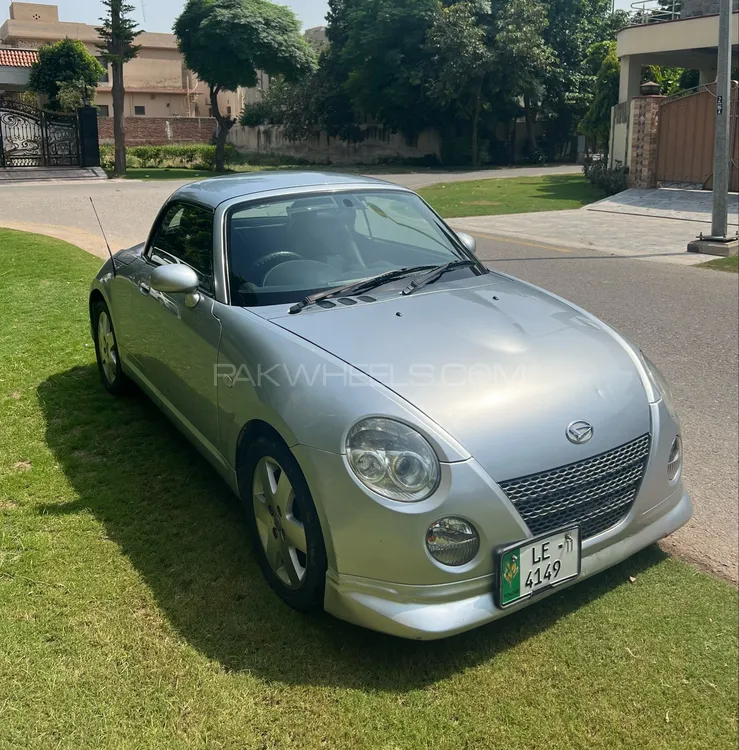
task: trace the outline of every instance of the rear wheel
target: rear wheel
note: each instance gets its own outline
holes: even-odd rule
[[[257,439],[247,450],[240,471],[240,489],[255,551],[265,578],[278,596],[290,606],[299,611],[312,611],[322,608],[327,565],[325,548],[319,521],[307,483],[296,460],[288,448],[280,441],[262,437]]]
[[[92,320],[97,363],[102,383],[107,390],[114,395],[121,395],[126,389],[128,385],[128,379],[122,371],[115,332],[109,310],[105,302],[99,298],[92,306]]]

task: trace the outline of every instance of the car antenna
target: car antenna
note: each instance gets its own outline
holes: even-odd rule
[[[90,201],[99,226],[102,235],[104,240],[111,260],[112,266],[112,272],[114,278],[116,276],[116,272],[115,263],[111,249],[104,230],[93,200],[92,196],[89,196]]]

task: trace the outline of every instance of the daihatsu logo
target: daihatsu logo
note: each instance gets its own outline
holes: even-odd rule
[[[578,420],[569,424],[566,430],[566,435],[569,441],[576,444],[583,444],[587,442],[592,438],[594,431],[593,427],[589,422],[582,420]]]

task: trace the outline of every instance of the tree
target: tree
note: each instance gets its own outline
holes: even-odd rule
[[[620,64],[616,54],[616,42],[611,42],[610,47],[604,58],[596,78],[594,94],[591,104],[580,125],[580,129],[583,134],[594,137],[607,155],[610,132],[612,107],[618,103],[620,71]]]
[[[479,124],[483,103],[483,93],[486,81],[493,71],[496,61],[494,53],[488,46],[488,30],[478,21],[476,8],[472,3],[464,2],[447,7],[438,6],[436,16],[427,36],[426,45],[434,71],[428,78],[426,85],[430,98],[444,108],[453,104],[460,115],[471,122],[471,159],[473,168],[478,166]]]
[[[64,38],[58,42],[40,47],[38,51],[38,61],[31,67],[28,89],[33,92],[47,96],[47,106],[52,110],[73,111],[83,103],[86,89],[94,91],[97,84],[106,71],[94,56],[89,53],[81,41]],[[71,95],[75,89],[79,94],[77,101]]]
[[[114,125],[115,159],[115,173],[122,176],[126,171],[126,156],[124,106],[125,92],[123,76],[123,65],[137,56],[140,46],[134,44],[134,40],[142,32],[136,28],[136,22],[126,16],[135,8],[121,0],[102,0],[102,4],[108,9],[107,17],[100,19],[104,26],[95,28],[102,42],[96,46],[102,51],[101,59],[112,66],[112,90]]]
[[[389,127],[412,136],[426,127],[437,124],[438,109],[430,99],[424,83],[428,66],[428,50],[425,40],[438,11],[438,0],[341,0],[333,4],[329,18],[329,38],[336,51],[346,77],[345,87],[351,96],[357,110],[378,120]]]
[[[596,77],[603,59],[593,67],[588,61],[589,51],[595,43],[613,41],[618,30],[627,24],[627,15],[622,11],[611,12],[611,0],[548,0],[547,7],[548,24],[543,33],[544,40],[552,49],[558,62],[544,81],[544,94],[542,108],[548,120],[547,133],[549,155],[552,159],[570,139],[592,102]]]
[[[523,101],[530,152],[533,156],[538,149],[535,126],[545,93],[545,82],[549,74],[555,70],[556,55],[543,36],[548,26],[546,10],[543,4],[537,0],[493,0],[494,37],[493,42],[497,50],[498,72],[501,88],[509,88],[512,93]]]
[[[79,81],[66,81],[60,83],[57,99],[60,111],[68,113],[74,113],[86,104],[94,105],[96,97],[96,89],[88,87],[83,83]]]
[[[218,132],[216,144],[216,169],[223,172],[226,136],[236,120],[221,113],[218,103],[218,92],[256,86],[258,69],[272,76],[281,76],[288,81],[295,80],[315,69],[315,57],[310,46],[301,35],[299,22],[291,10],[265,0],[188,0],[183,12],[175,22],[174,29],[178,44],[187,65],[208,85],[212,112],[218,123]]]

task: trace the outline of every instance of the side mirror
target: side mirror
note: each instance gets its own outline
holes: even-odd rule
[[[168,264],[160,266],[153,271],[150,280],[150,285],[152,289],[160,292],[171,293],[183,293],[187,294],[195,291],[200,284],[198,276],[194,270],[188,266],[180,264]]]
[[[456,233],[459,240],[460,240],[467,250],[469,250],[472,254],[476,254],[476,239],[472,236],[464,232],[458,231]]]

